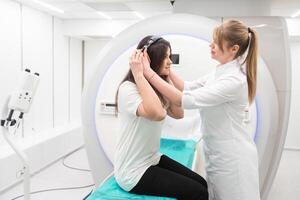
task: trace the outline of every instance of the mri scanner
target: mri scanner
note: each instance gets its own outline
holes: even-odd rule
[[[208,45],[211,40],[212,29],[221,22],[221,18],[210,19],[195,15],[183,14],[169,14],[146,19],[126,29],[114,38],[101,50],[89,75],[89,82],[85,87],[83,95],[82,110],[83,129],[87,153],[96,187],[113,172],[113,159],[115,140],[117,132],[117,118],[114,111],[115,93],[119,84],[129,69],[128,59],[132,51],[140,40],[147,35],[159,35],[170,41],[173,51],[179,54],[183,65],[173,66],[174,70],[186,80],[195,79],[211,71],[216,64],[210,58]],[[260,38],[259,42],[260,46],[258,65],[258,76],[257,93],[255,101],[250,108],[247,123],[253,134],[253,138],[257,146],[259,157],[260,188],[262,200],[266,200],[279,164],[285,140],[290,106],[291,70],[289,46],[286,25],[284,19],[275,17],[235,18],[241,20],[258,31]],[[202,138],[198,128],[201,120],[196,111],[187,111],[183,120],[167,119],[162,134],[168,137],[196,139]],[[193,63],[189,63],[191,51],[183,52],[185,48],[194,50]]]

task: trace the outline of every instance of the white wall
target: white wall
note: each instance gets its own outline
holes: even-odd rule
[[[56,19],[54,19],[54,27],[53,37],[54,41],[53,46],[53,60],[54,64],[53,69],[53,88],[54,86],[53,95],[54,106],[53,109],[53,121],[54,119],[53,125],[56,126],[62,125],[69,122],[69,97],[68,92],[70,88],[69,77],[70,72],[69,65],[69,38],[63,35],[63,21]]]
[[[300,34],[300,19],[298,18],[286,18],[287,25],[288,27],[288,31],[290,36],[298,36],[299,38]]]
[[[71,122],[80,123],[81,125],[81,95],[83,84],[83,74],[82,58],[83,60],[82,53],[82,41],[77,39],[70,38],[69,43],[69,73],[70,71],[69,78],[69,86],[70,84],[69,93],[69,121]]]
[[[52,29],[52,17],[24,6],[22,6],[21,18],[21,22],[23,29],[21,33],[22,41],[22,49],[23,59],[22,68],[30,68],[31,70],[40,74],[40,81],[31,110],[28,114],[24,116],[24,132],[25,136],[35,134],[46,129],[53,128],[53,89],[53,59],[52,48],[53,44]]]
[[[16,72],[20,71],[22,66],[21,61],[21,23],[20,18],[21,14],[20,11],[20,7],[18,4],[11,2],[6,2],[0,1],[0,46],[0,89],[1,93],[0,98],[0,111],[2,111],[3,106],[7,98],[7,97],[14,88],[14,82],[13,82]],[[6,145],[1,132],[0,137],[0,146]]]
[[[80,129],[81,125],[80,112],[82,81],[82,41],[65,36],[63,29],[63,22],[59,19],[44,13],[22,5],[14,1],[6,0],[0,0],[0,38],[0,104],[1,110],[8,96],[15,88],[21,72],[26,68],[30,68],[31,70],[40,74],[40,82],[30,112],[24,116],[24,122],[21,126],[19,133],[15,136],[11,136],[13,141],[17,143],[28,155],[30,162],[30,167],[32,174],[37,171],[83,144],[82,134]],[[22,166],[19,160],[3,138],[1,131],[0,136],[0,191],[22,179],[16,176],[16,172],[20,170]]]
[[[93,72],[91,70],[92,66],[96,63],[93,62],[96,60],[97,56],[101,50],[111,39],[112,38],[107,38],[103,39],[93,40],[88,40],[84,41],[84,84],[88,84],[88,77],[90,77]]]

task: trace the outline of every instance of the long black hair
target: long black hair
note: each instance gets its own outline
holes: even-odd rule
[[[164,39],[162,38],[156,42],[151,45],[147,48],[147,52],[149,56],[151,63],[150,61],[150,66],[155,73],[159,74],[163,62],[167,55],[168,48],[170,49],[170,53],[172,52],[170,43]],[[128,72],[122,81],[119,86],[120,87],[121,84],[126,81],[131,81],[129,82],[135,83],[134,77],[130,68]],[[150,35],[142,39],[139,43],[137,47],[137,49],[142,49],[148,42],[154,36]],[[166,104],[166,102],[161,93],[155,88],[150,84],[160,99],[162,103],[162,104]],[[118,108],[118,96],[119,88],[118,88],[115,98],[116,108],[116,114],[117,116]],[[167,81],[167,76],[160,76],[163,80]]]

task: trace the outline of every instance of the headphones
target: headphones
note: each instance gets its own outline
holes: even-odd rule
[[[144,51],[146,49],[147,52],[147,48],[148,48],[155,43],[161,39],[163,38],[156,36],[152,36],[147,42],[147,44],[142,47],[141,51]]]
[[[141,48],[142,53],[145,49],[147,52],[147,48],[148,48],[155,43],[161,39],[163,39],[162,37],[156,36],[152,36],[147,42],[148,43]],[[179,54],[172,54],[171,53],[170,58],[172,62],[172,63],[177,64],[179,64]]]

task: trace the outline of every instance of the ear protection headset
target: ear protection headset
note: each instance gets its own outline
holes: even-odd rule
[[[147,52],[147,48],[148,48],[155,43],[161,39],[163,39],[162,37],[156,36],[152,36],[147,42],[148,43],[141,48],[142,53],[145,49]],[[178,64],[179,56],[180,55],[175,55],[171,54],[170,57],[173,63]]]
[[[142,47],[141,51],[144,51],[146,49],[147,52],[147,48],[148,48],[155,43],[161,39],[163,38],[156,36],[152,36],[147,42],[147,44]]]

